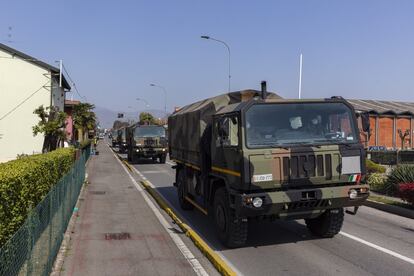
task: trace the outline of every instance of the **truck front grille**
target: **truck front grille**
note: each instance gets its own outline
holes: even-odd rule
[[[325,177],[326,180],[330,180],[339,175],[339,168],[340,163],[339,154],[302,154],[289,157],[283,157],[282,170],[283,173],[282,180],[289,181],[295,179],[302,179],[316,177]]]

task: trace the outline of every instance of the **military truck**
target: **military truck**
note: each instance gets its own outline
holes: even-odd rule
[[[109,134],[111,141],[112,147],[117,147],[118,145],[118,131],[114,129],[110,132],[110,136]]]
[[[365,155],[363,146],[360,142],[358,125],[353,107],[341,97],[312,100],[285,100],[273,93],[266,92],[266,86],[263,82],[261,91],[249,90],[228,93],[191,104],[184,107],[170,116],[168,121],[170,158],[176,162],[176,175],[174,184],[177,188],[178,200],[182,209],[190,210],[195,207],[213,219],[218,238],[226,247],[239,247],[246,243],[248,231],[248,221],[263,219],[304,219],[308,228],[313,234],[323,237],[332,237],[340,231],[344,218],[344,207],[348,213],[356,214],[358,207],[365,201],[369,194],[368,186],[360,182],[365,173]],[[369,124],[365,119],[363,128],[368,128]]]
[[[155,163],[158,159],[160,163],[165,163],[168,150],[167,146],[167,142],[165,134],[165,130],[163,126],[155,125],[141,125],[137,123],[127,128],[127,157],[129,162],[135,162],[139,160],[144,158],[146,159],[151,158]]]
[[[121,153],[125,153],[127,150],[127,136],[126,138],[127,127],[125,126],[118,129],[117,136],[117,141],[120,154]]]

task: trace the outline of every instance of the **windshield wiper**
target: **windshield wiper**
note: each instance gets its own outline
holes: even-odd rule
[[[302,146],[309,146],[319,148],[322,146],[320,145],[314,144],[311,142],[292,142],[287,144],[288,145],[293,145],[297,146],[295,145]]]

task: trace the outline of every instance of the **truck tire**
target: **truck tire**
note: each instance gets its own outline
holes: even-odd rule
[[[177,178],[177,190],[179,203],[180,207],[184,210],[193,210],[194,208],[194,206],[189,202],[185,199],[186,194],[187,195],[185,186],[186,184],[185,170],[183,168],[179,169],[177,168],[178,177]]]
[[[316,218],[310,219],[305,219],[306,224],[311,233],[324,238],[331,238],[340,232],[344,219],[344,211],[342,207],[338,209],[333,209],[325,211],[323,214]]]
[[[166,155],[161,155],[159,158],[161,164],[165,164],[166,162]]]
[[[127,158],[128,162],[132,162],[132,159],[130,154],[128,151],[127,156]]]
[[[230,248],[234,248],[243,246],[246,242],[248,233],[248,224],[247,219],[237,218],[233,209],[230,208],[229,201],[226,190],[223,186],[215,192],[214,199],[213,217],[217,234],[220,241],[226,246]]]

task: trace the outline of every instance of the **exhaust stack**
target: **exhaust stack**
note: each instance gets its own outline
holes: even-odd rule
[[[266,81],[262,81],[261,84],[261,95],[262,99],[266,99],[267,97],[267,85]]]

